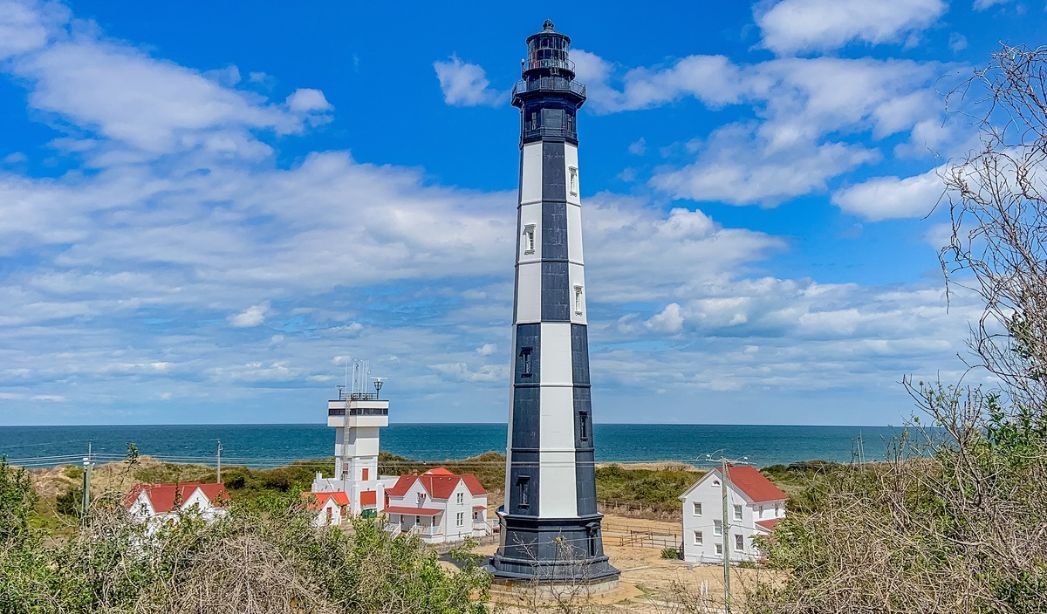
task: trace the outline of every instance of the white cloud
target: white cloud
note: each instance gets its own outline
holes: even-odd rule
[[[974,10],[979,11],[983,11],[995,6],[1006,4],[1012,0],[974,0],[973,5]]]
[[[928,215],[943,196],[945,189],[944,183],[939,174],[942,169],[936,168],[925,173],[905,178],[893,177],[880,177],[869,180],[836,192],[832,196],[832,202],[845,211],[858,215],[868,220],[875,221],[894,218],[921,217]]]
[[[634,141],[628,146],[628,150],[630,154],[637,155],[643,155],[646,151],[646,139],[642,137]]]
[[[243,328],[255,327],[264,323],[270,311],[270,307],[267,302],[249,307],[243,311],[230,317],[229,320],[234,327]]]
[[[733,102],[754,105],[758,120],[720,127],[703,142],[691,143],[690,149],[700,152],[696,160],[677,168],[658,169],[650,184],[674,196],[699,200],[721,200],[734,204],[774,205],[796,196],[825,190],[828,181],[856,167],[880,159],[879,152],[854,137],[866,134],[877,140],[908,131],[910,139],[897,146],[899,152],[915,156],[927,156],[929,148],[954,146],[956,131],[952,125],[942,125],[936,85],[942,67],[901,60],[818,58],[808,59],[786,58],[740,67],[719,56],[690,56],[662,69],[634,68],[621,75],[621,89],[613,89],[614,67],[593,54],[582,52],[579,73],[588,72],[590,103],[599,113],[648,108],[692,95],[711,107]]]
[[[909,34],[923,30],[934,23],[945,12],[947,5],[941,0],[878,0],[874,2],[863,0],[781,0],[765,11],[756,13],[756,21],[763,34],[763,45],[780,55],[809,51],[825,51],[839,48],[851,42],[877,44],[901,41]]]
[[[743,126],[729,126],[719,130],[699,147],[701,153],[693,163],[678,169],[658,173],[651,180],[651,185],[677,198],[686,198],[701,201],[719,201],[736,205],[759,204],[765,206],[774,206],[789,198],[826,189],[828,180],[865,163],[879,159],[875,150],[838,143],[792,146],[787,149],[771,146]]]
[[[69,18],[65,7],[54,4],[42,4],[32,1],[13,0],[0,2],[0,60],[19,55],[43,47],[48,41],[55,24],[64,22]]]
[[[488,356],[494,354],[497,350],[497,346],[492,343],[486,343],[476,348],[475,352],[483,356]]]
[[[307,113],[328,111],[333,108],[326,99],[322,91],[310,88],[299,88],[292,93],[287,99],[287,104],[291,111],[298,113]]]
[[[680,312],[680,305],[676,303],[670,303],[660,312],[649,319],[646,324],[652,330],[667,333],[677,333],[682,330],[684,320]]]
[[[499,92],[492,90],[483,68],[478,65],[464,62],[456,56],[452,56],[448,61],[436,61],[433,65],[446,103],[451,105],[466,106],[494,105],[499,103],[501,96]]]
[[[713,107],[738,102],[746,87],[741,69],[723,55],[693,55],[680,59],[668,67],[657,69],[639,67],[628,70],[622,77],[622,90],[616,90],[609,84],[615,70],[612,65],[593,53],[582,50],[573,50],[570,55],[576,63],[578,80],[586,85],[590,105],[600,112],[615,112],[656,107],[690,95]]]

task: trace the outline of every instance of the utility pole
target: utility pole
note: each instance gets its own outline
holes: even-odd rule
[[[731,596],[730,585],[729,534],[730,534],[729,513],[729,466],[726,458],[721,458],[721,465],[722,525],[722,554],[724,585],[725,613],[730,614],[730,600]]]
[[[706,454],[706,462],[713,466],[719,465],[719,469],[721,473],[721,492],[722,504],[721,527],[721,541],[723,573],[724,599],[724,614],[731,614],[730,562],[730,541],[731,535],[730,530],[731,526],[730,517],[730,480],[729,469],[731,464],[749,464],[748,456],[733,460],[724,455],[715,459],[711,454]],[[719,454],[722,450],[715,453]]]
[[[82,512],[81,516],[82,522],[86,522],[88,516],[90,501],[90,492],[91,470],[92,465],[91,461],[92,451],[90,442],[89,441],[88,454],[83,459],[83,485],[82,508]]]
[[[217,457],[217,472],[216,483],[222,483],[221,474],[221,462],[222,444],[219,438],[217,441],[217,449],[216,453]]]

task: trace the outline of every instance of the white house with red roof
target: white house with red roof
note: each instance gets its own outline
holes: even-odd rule
[[[483,537],[492,533],[492,526],[487,520],[487,492],[473,474],[457,475],[443,468],[436,468],[419,475],[401,475],[395,484],[385,490],[386,502],[384,509],[387,519],[386,530],[394,534],[408,532],[416,534],[426,543],[440,543],[461,541],[469,537]]]
[[[334,526],[342,524],[351,513],[349,496],[343,491],[326,491],[324,492],[304,492],[302,496],[306,501],[306,508],[315,514],[312,525],[319,527],[324,526]]]
[[[148,533],[152,533],[165,522],[177,521],[180,516],[187,513],[194,513],[209,522],[228,513],[226,507],[229,500],[224,484],[218,483],[190,483],[143,483],[135,485],[123,499],[123,506],[136,521],[149,523]]]
[[[780,519],[784,517],[787,495],[754,467],[745,465],[728,465],[728,549],[731,562],[754,561],[762,557],[753,537],[768,535]],[[680,496],[683,507],[683,559],[689,562],[720,563],[723,559],[723,528],[722,470],[717,468],[707,473]]]

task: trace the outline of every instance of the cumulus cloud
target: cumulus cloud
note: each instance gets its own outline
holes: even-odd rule
[[[943,169],[937,168],[925,173],[908,177],[878,177],[835,192],[832,196],[832,202],[842,209],[871,221],[876,221],[893,218],[922,217],[928,215],[944,195],[945,186],[940,174]]]
[[[299,88],[292,93],[286,100],[288,107],[292,112],[301,113],[324,112],[333,108],[326,99],[322,91],[310,88]]]
[[[758,204],[771,207],[791,197],[827,189],[828,180],[865,163],[878,159],[878,154],[875,150],[838,143],[792,146],[785,149],[772,146],[744,126],[729,126],[716,131],[708,141],[695,147],[701,152],[694,163],[678,169],[658,173],[651,180],[651,185],[677,198],[686,198],[701,201],[717,201],[738,205]]]
[[[777,59],[752,65],[736,65],[721,56],[689,56],[663,68],[633,68],[616,77],[615,67],[591,53],[582,53],[578,72],[589,76],[590,104],[599,112],[616,112],[654,107],[691,96],[712,107],[727,104],[753,104],[759,120],[722,126],[704,140],[691,142],[689,149],[698,154],[693,161],[678,167],[658,169],[650,184],[676,197],[772,206],[796,196],[825,190],[828,181],[856,167],[880,159],[879,151],[853,137],[866,134],[875,140],[909,132],[909,138],[898,147],[908,155],[926,155],[929,149],[954,144],[955,127],[942,124],[934,86],[942,69],[936,65],[899,60],[847,59],[826,57]]]
[[[478,65],[464,62],[455,55],[445,61],[437,61],[433,64],[446,104],[461,106],[475,106],[494,105],[500,103],[501,93],[491,89],[484,69]]]
[[[763,34],[763,45],[778,54],[789,54],[808,51],[825,51],[839,48],[851,42],[877,44],[901,41],[906,35],[923,30],[934,23],[948,8],[943,0],[879,0],[875,2],[860,0],[781,0],[766,10],[757,12],[756,21]]]
[[[268,303],[263,303],[249,307],[243,311],[230,317],[229,321],[234,327],[243,328],[255,327],[264,323],[266,318],[270,311],[270,307]]]

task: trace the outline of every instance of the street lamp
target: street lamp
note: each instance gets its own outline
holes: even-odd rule
[[[374,386],[376,391],[376,399],[380,396],[381,387],[382,388],[384,383],[383,379],[379,377],[373,378],[374,382]]]

